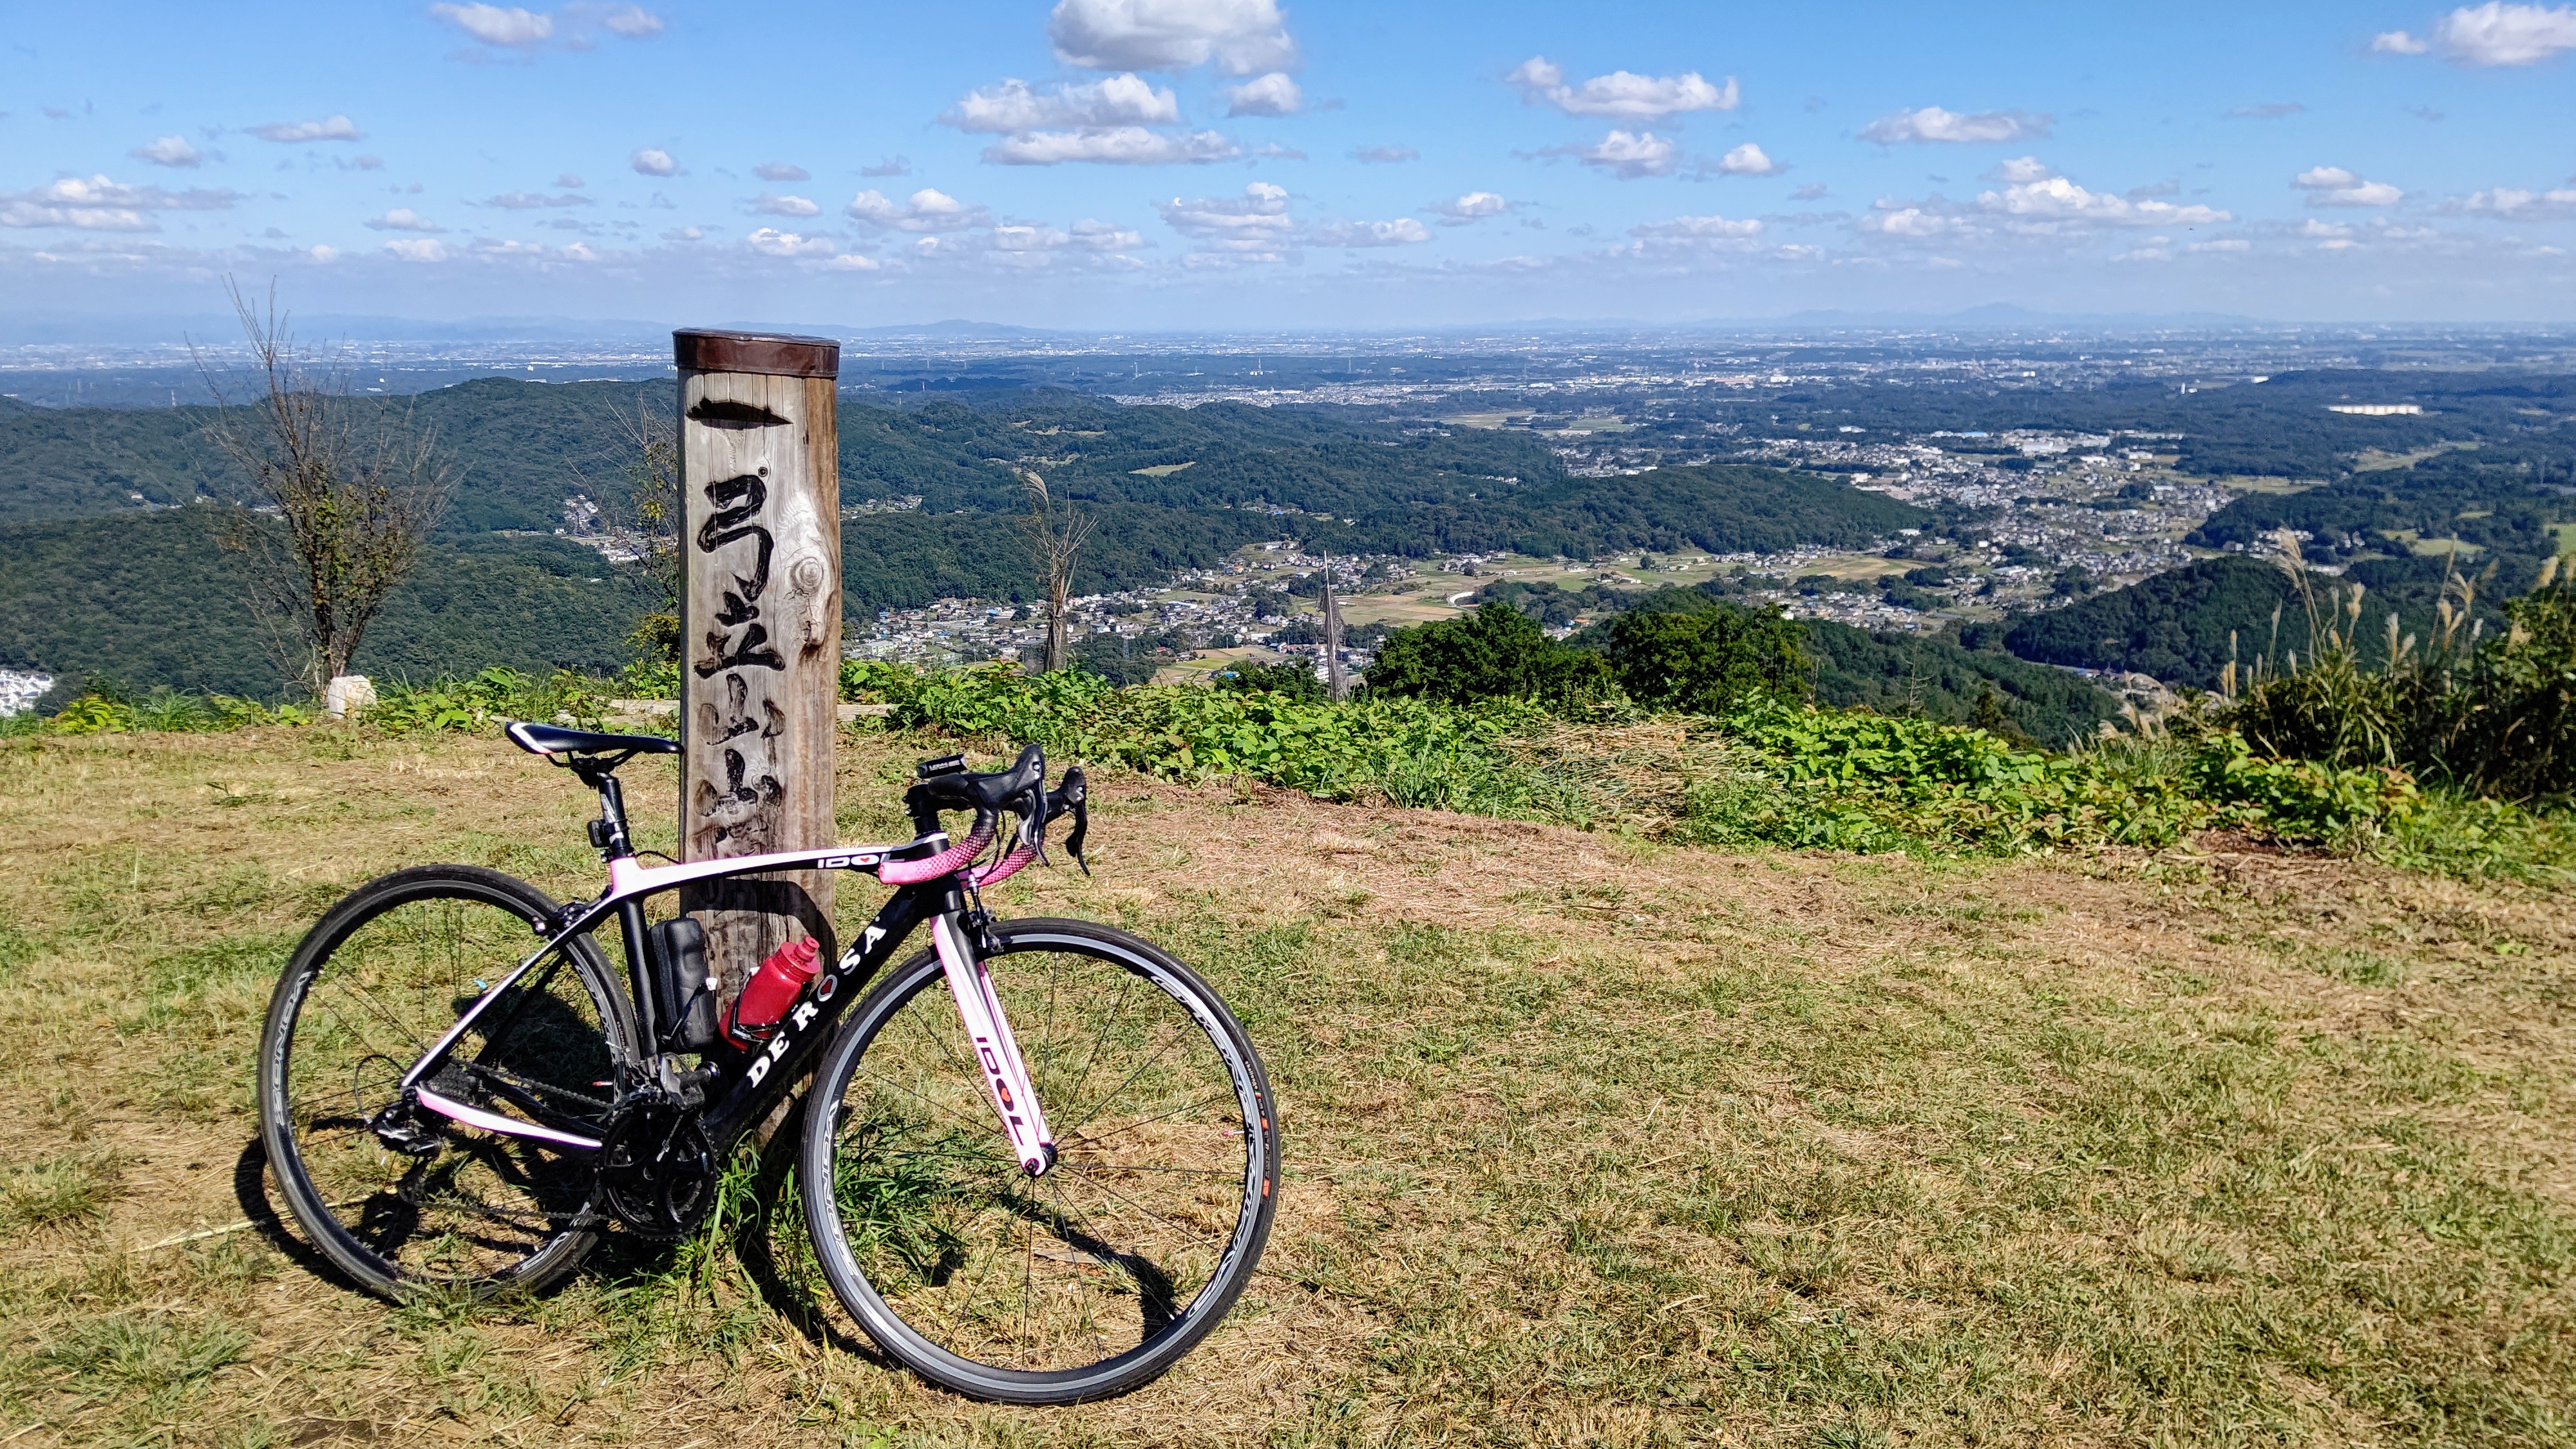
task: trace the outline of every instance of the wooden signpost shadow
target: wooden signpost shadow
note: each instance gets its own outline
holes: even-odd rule
[[[834,761],[842,608],[836,392],[838,344],[827,339],[684,329],[673,333],[679,378],[680,487],[683,499],[680,840],[685,861],[827,846],[835,842]],[[832,953],[833,886],[826,872],[793,872],[690,889],[680,904],[708,930],[710,960],[721,964],[728,1003],[768,953],[798,935],[814,935]]]

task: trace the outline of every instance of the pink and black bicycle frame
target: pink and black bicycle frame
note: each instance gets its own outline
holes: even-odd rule
[[[967,864],[983,847],[980,838],[949,846],[945,833],[931,833],[905,845],[838,847],[647,867],[628,854],[610,859],[608,888],[598,897],[532,923],[545,942],[463,1011],[455,1025],[413,1064],[400,1083],[421,1107],[467,1126],[582,1151],[600,1147],[596,1137],[456,1102],[427,1084],[460,1040],[510,989],[572,940],[617,916],[630,968],[629,988],[647,1058],[637,1066],[647,1075],[674,1076],[676,1067],[657,1048],[661,1039],[641,908],[644,899],[694,883],[791,870],[834,869],[895,878],[899,886],[860,935],[813,982],[765,1041],[745,1051],[720,1043],[707,1057],[718,1073],[708,1087],[702,1127],[720,1154],[769,1112],[803,1072],[844,1009],[925,920],[985,1082],[987,1096],[1023,1170],[1037,1176],[1053,1165],[1055,1152],[1042,1109],[983,960],[979,914],[969,908],[967,888],[997,881],[1027,864],[1027,852],[1015,851],[979,872]]]

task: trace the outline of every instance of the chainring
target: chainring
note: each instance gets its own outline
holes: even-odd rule
[[[607,1208],[630,1230],[647,1239],[666,1241],[686,1236],[702,1222],[714,1202],[717,1158],[695,1111],[665,1100],[646,1098],[622,1108],[610,1124],[598,1154],[601,1187]]]

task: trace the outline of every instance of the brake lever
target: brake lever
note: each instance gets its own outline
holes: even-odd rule
[[[1048,796],[1049,819],[1070,809],[1076,822],[1065,841],[1066,851],[1087,877],[1091,874],[1083,850],[1087,829],[1087,791],[1085,777],[1080,767],[1076,766],[1067,770],[1057,791]]]
[[[1038,863],[1051,864],[1045,855],[1044,828],[1047,817],[1048,800],[1041,777],[1015,804],[1015,811],[1020,817],[1017,845],[1033,852]]]

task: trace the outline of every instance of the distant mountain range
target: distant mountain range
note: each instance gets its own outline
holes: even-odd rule
[[[665,345],[674,325],[814,335],[850,340],[949,342],[1122,338],[1166,341],[1203,337],[1236,345],[1265,338],[1461,337],[1539,334],[1668,337],[1919,329],[1988,333],[2050,329],[2110,333],[2293,329],[2311,333],[2355,330],[2404,335],[2411,324],[2347,324],[2329,327],[2217,312],[2133,313],[2056,313],[2003,302],[1944,313],[1807,310],[1774,317],[1710,318],[1687,322],[1610,318],[1542,318],[1413,327],[1323,329],[1231,329],[1203,334],[1174,329],[1048,328],[961,318],[871,325],[767,319],[670,322],[552,317],[481,317],[444,321],[370,314],[317,313],[295,317],[295,330],[307,338],[451,344],[524,342]],[[230,344],[239,328],[229,315],[208,314],[133,316],[0,312],[0,346],[176,346],[188,342]],[[2440,324],[2442,333],[2483,330],[2474,325]],[[2498,322],[2493,331],[2533,330]]]

